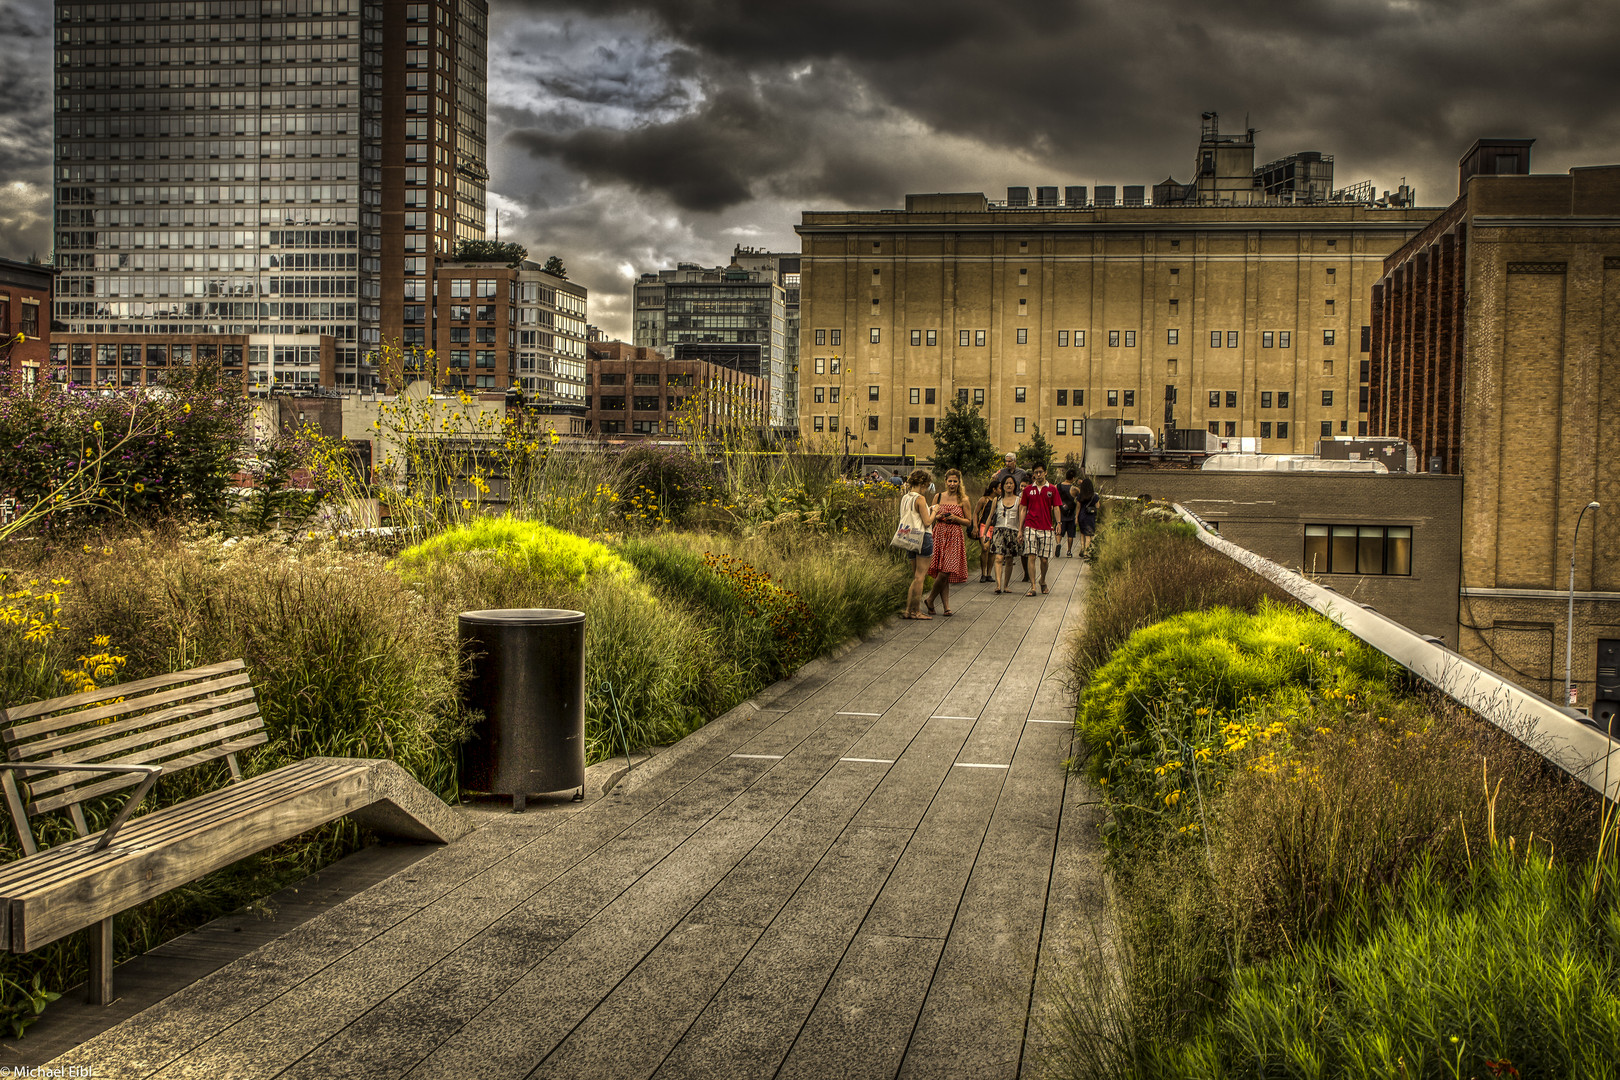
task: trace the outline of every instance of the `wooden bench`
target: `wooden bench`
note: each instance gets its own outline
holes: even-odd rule
[[[81,929],[99,927],[90,967],[89,999],[106,1005],[112,998],[114,915],[312,828],[346,816],[387,835],[423,842],[449,843],[467,831],[463,821],[394,761],[316,757],[243,780],[236,754],[268,741],[245,664],[233,661],[1,710],[0,735],[6,750],[0,781],[25,856],[0,867],[0,942],[13,953],[27,953]],[[233,781],[221,789],[130,819],[130,814],[159,776],[224,758]],[[40,852],[32,834],[30,817],[66,810],[80,837]],[[131,787],[135,789],[105,830],[91,834],[81,804]]]

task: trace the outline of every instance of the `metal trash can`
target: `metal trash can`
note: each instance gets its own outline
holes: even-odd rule
[[[484,714],[471,739],[461,747],[461,787],[474,791],[511,795],[515,812],[523,810],[527,795],[576,788],[582,792],[584,780],[584,729],[585,615],[567,609],[497,609],[465,612],[458,617],[462,653],[472,655],[473,670],[463,698],[466,704]]]

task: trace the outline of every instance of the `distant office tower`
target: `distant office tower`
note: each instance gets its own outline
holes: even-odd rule
[[[328,335],[336,341],[335,380],[340,390],[375,387],[378,369],[365,358],[384,340],[430,341],[432,260],[451,256],[458,241],[484,237],[487,0],[195,0],[153,3],[56,3],[56,253],[60,274],[55,316],[80,334],[248,335],[252,382],[282,381],[276,358],[308,353],[293,346]]]
[[[680,263],[676,269],[643,274],[635,287],[634,345],[664,348],[678,360],[703,360],[764,378],[769,388],[769,423],[777,429],[795,428],[798,418],[786,412],[790,394],[786,357],[786,294],[778,274],[773,268],[747,269],[735,261],[726,268],[703,268],[691,263]]]
[[[801,257],[799,252],[770,252],[739,245],[734,250],[734,263],[751,270],[774,270],[783,289],[784,298],[783,399],[783,410],[789,426],[796,425],[798,412],[800,296],[800,267]]]

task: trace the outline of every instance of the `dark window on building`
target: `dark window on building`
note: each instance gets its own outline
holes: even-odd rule
[[[1321,393],[1321,402],[1323,407],[1332,407],[1334,392],[1331,390],[1323,390]]]
[[[1076,389],[1072,391],[1072,404],[1077,407],[1084,406],[1085,393],[1083,389]]]
[[[1167,344],[1176,346],[1179,342],[1179,330],[1175,328],[1169,328],[1167,331]]]
[[[1015,387],[1015,403],[1026,403],[1026,387],[1019,386],[1021,387]]]
[[[1015,433],[1023,433],[1025,430],[1025,417],[1016,417],[1014,420],[1014,429]]]
[[[657,411],[660,407],[660,400],[658,396],[634,396],[634,409],[638,411]]]
[[[1225,391],[1225,404],[1227,408],[1237,408],[1237,391]]]
[[[931,435],[935,432],[935,417],[927,417],[924,421],[924,433]]]
[[[1361,327],[1361,333],[1360,352],[1369,354],[1371,342],[1371,329],[1370,325],[1365,325]]]
[[[1236,437],[1236,423],[1232,421],[1225,421],[1225,431],[1224,433],[1226,437]]]
[[[1358,429],[1357,433],[1359,437],[1364,437],[1368,435],[1368,422],[1364,420],[1362,421],[1358,421]]]
[[[1332,421],[1322,421],[1320,425],[1320,435],[1325,438],[1332,436]]]
[[[869,385],[869,401],[878,401],[880,397],[880,387],[877,385]]]
[[[969,391],[964,388],[957,390],[957,400],[963,405],[967,405],[969,398]]]
[[[1412,527],[1406,526],[1383,526],[1308,524],[1305,528],[1305,539],[1302,568],[1309,573],[1318,573],[1410,576],[1411,572]]]
[[[1289,437],[1289,422],[1279,422],[1277,425],[1277,437],[1280,439],[1285,439]]]
[[[625,409],[625,396],[602,396],[600,399],[600,409],[618,411]]]
[[[1212,391],[1207,394],[1209,398],[1208,403],[1209,407],[1214,408],[1220,407],[1221,399],[1221,395],[1220,391]]]
[[[1106,393],[1106,402],[1108,407],[1117,407],[1119,404],[1119,390],[1108,390]]]
[[[878,431],[878,417],[874,415],[867,416],[868,430],[873,431]]]
[[[1278,392],[1277,399],[1277,407],[1284,409],[1289,408],[1290,392]]]
[[[914,416],[908,418],[908,427],[909,433],[915,434],[919,432],[920,428],[920,422],[918,417]]]
[[[1325,329],[1323,332],[1323,344],[1329,346],[1335,344],[1335,331],[1331,329]]]
[[[1134,407],[1135,390],[1125,390],[1123,403],[1125,407]]]
[[[932,405],[936,404],[937,388],[925,388],[924,393],[924,403],[928,405]]]
[[[1068,402],[1068,391],[1060,389],[1056,391],[1056,404],[1059,406],[1067,406]]]
[[[1365,413],[1369,411],[1369,397],[1370,387],[1364,385],[1359,388],[1358,403],[1358,412]]]
[[[1219,421],[1209,421],[1207,427],[1210,434],[1219,434]]]
[[[1272,423],[1268,421],[1262,421],[1259,426],[1260,428],[1260,438],[1266,439],[1271,437],[1272,427]]]

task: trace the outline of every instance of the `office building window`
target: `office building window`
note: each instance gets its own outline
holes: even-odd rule
[[[920,403],[920,388],[914,388],[909,388],[909,403],[915,405]]]
[[[1365,437],[1368,433],[1368,421],[1358,421],[1358,436]]]
[[[1014,429],[1015,433],[1023,433],[1025,430],[1025,417],[1016,417],[1014,420]]]
[[[1272,422],[1266,421],[1262,421],[1259,426],[1260,430],[1260,438],[1267,439],[1271,437]]]
[[[1232,349],[1238,348],[1239,332],[1235,331],[1228,331],[1226,344],[1227,348]]]
[[[1179,344],[1179,329],[1171,328],[1167,330],[1167,345],[1175,345]]]
[[[1119,390],[1108,390],[1106,393],[1106,402],[1108,407],[1117,407],[1119,404]]]
[[[1223,332],[1218,330],[1210,331],[1210,349],[1217,349],[1221,348],[1223,343]]]
[[[1015,387],[1015,403],[1026,403],[1026,387],[1019,386],[1021,387]]]
[[[1027,328],[1019,327],[1016,332],[1016,344],[1028,344],[1028,332]]]
[[[1333,345],[1335,342],[1335,331],[1330,329],[1323,330],[1323,345]]]
[[[825,387],[818,386],[814,388],[814,395],[813,399],[815,403],[825,403]]]
[[[814,361],[814,374],[821,375],[825,374],[825,358],[817,357]]]
[[[1056,391],[1056,404],[1059,406],[1067,406],[1068,402],[1068,391],[1061,389]]]
[[[1325,300],[1325,314],[1329,316],[1333,315],[1335,311],[1335,301],[1331,298]]]
[[[1262,348],[1265,349],[1273,348],[1275,335],[1273,331],[1262,331]]]
[[[875,344],[880,343],[881,333],[880,328],[874,327],[869,330],[869,342]]]
[[[974,335],[975,338],[974,343],[976,347],[983,347],[986,343],[986,332],[982,330],[977,330]]]
[[[1331,407],[1333,404],[1334,391],[1330,390],[1324,390],[1320,393],[1323,407]]]
[[[835,356],[830,359],[830,374],[835,375],[840,374],[841,363],[841,359]]]
[[[936,404],[936,400],[937,388],[925,388],[924,393],[924,403],[928,405],[932,405]]]
[[[1084,347],[1086,343],[1085,336],[1085,331],[1076,329],[1073,333],[1073,345],[1076,347]]]
[[[1225,391],[1225,403],[1227,408],[1237,408],[1237,392],[1233,391]]]
[[[825,346],[827,342],[827,331],[824,329],[818,329],[814,331],[814,343],[818,346]]]
[[[1135,390],[1126,390],[1122,393],[1124,394],[1123,405],[1126,407],[1134,407]]]
[[[1179,300],[1174,298],[1173,298],[1168,301],[1169,313],[1171,317],[1178,317],[1179,311]]]
[[[1069,343],[1069,331],[1057,331],[1057,347],[1068,347]]]
[[[1219,435],[1219,421],[1209,421],[1207,424],[1208,433]]]
[[[1214,408],[1220,407],[1221,399],[1220,391],[1213,390],[1208,392],[1208,403],[1209,407]]]
[[[830,331],[830,345],[835,347],[841,345],[841,329],[834,329]]]
[[[879,401],[880,389],[879,385],[869,385],[869,396],[868,400],[874,402]]]
[[[976,406],[983,406],[985,403],[985,396],[983,388],[976,388],[973,392],[973,404]]]
[[[1285,409],[1289,407],[1290,392],[1278,392],[1277,397],[1277,408]]]
[[[1320,435],[1324,438],[1328,438],[1332,436],[1332,421],[1325,420],[1320,422]]]
[[[1116,330],[1112,330],[1108,332],[1108,343],[1109,347],[1118,347],[1120,344],[1120,332]]]
[[[1371,340],[1371,327],[1367,325],[1361,326],[1360,345],[1360,352],[1365,353],[1370,352]]]
[[[1309,573],[1410,576],[1411,572],[1412,544],[1412,528],[1408,526],[1389,526],[1306,524],[1302,568]]]
[[[913,416],[908,419],[908,432],[914,434],[919,433],[920,427],[919,417]]]
[[[1085,393],[1083,389],[1076,389],[1071,392],[1072,404],[1077,407],[1084,406],[1084,401]]]
[[[1236,437],[1236,423],[1232,421],[1226,421],[1224,425],[1224,433],[1226,437]]]
[[[969,391],[964,388],[957,390],[957,401],[964,406],[968,404],[969,396]]]
[[[936,418],[932,417],[928,417],[924,419],[924,433],[930,435],[934,434]]]
[[[1124,347],[1133,349],[1136,345],[1136,331],[1124,331]]]
[[[1055,422],[1055,434],[1061,436],[1068,434],[1066,428],[1067,427],[1065,419],[1057,419]]]
[[[1278,332],[1278,347],[1284,349],[1291,348],[1291,332],[1286,331]]]
[[[869,431],[877,431],[879,426],[878,416],[872,415],[867,416],[867,426]]]
[[[928,330],[926,333],[926,346],[937,346],[938,342],[938,332],[935,330]]]
[[[1260,407],[1268,409],[1272,407],[1272,392],[1261,392],[1260,397]]]
[[[963,330],[959,332],[959,347],[968,347],[971,343],[971,331]]]
[[[1339,432],[1342,434],[1348,434],[1348,420],[1341,420],[1339,423]]]
[[[841,396],[841,387],[836,386],[828,387],[829,403],[839,403]]]
[[[911,330],[910,335],[911,340],[910,342],[912,346],[920,346],[921,342],[922,332],[919,330]]]

